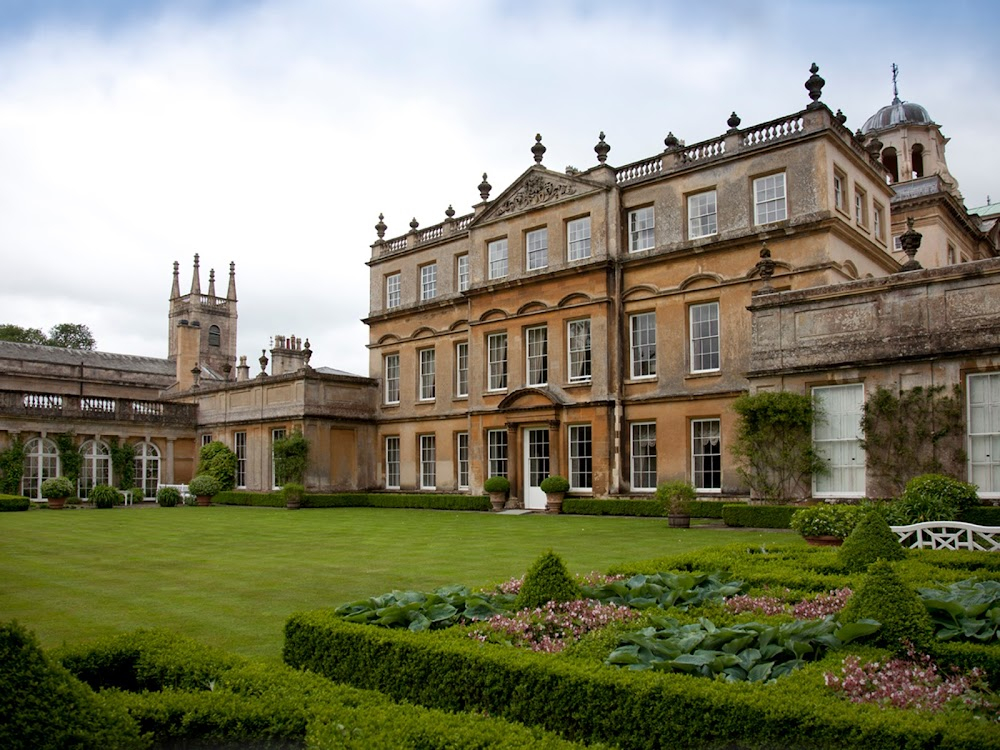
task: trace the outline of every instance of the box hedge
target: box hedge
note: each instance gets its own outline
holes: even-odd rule
[[[30,507],[30,499],[23,496],[0,494],[0,512],[10,512],[27,511]]]
[[[791,515],[801,506],[772,505],[724,504],[722,511],[722,518],[727,526],[753,528],[790,529]]]
[[[489,511],[491,506],[487,497],[475,495],[457,495],[426,493],[403,494],[397,493],[355,493],[305,494],[301,502],[301,508],[371,507],[384,508],[412,508],[448,510]],[[257,492],[232,491],[220,493],[213,498],[213,504],[261,507],[285,507],[285,500],[281,492]]]
[[[961,513],[960,518],[964,522],[987,526],[1000,526],[1000,506],[976,506],[965,510]]]

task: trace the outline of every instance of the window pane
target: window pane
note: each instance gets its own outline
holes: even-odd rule
[[[592,489],[592,434],[590,425],[573,425],[569,427],[570,484],[573,489]]]
[[[468,342],[463,342],[456,345],[456,396],[468,396]]]
[[[436,394],[435,377],[435,350],[431,349],[420,350],[419,361],[420,359],[420,365],[419,399],[423,400],[430,400],[434,399]]]
[[[567,254],[568,260],[573,261],[589,258],[591,254],[590,244],[591,238],[590,216],[567,222],[567,235],[568,249]]]
[[[690,309],[691,363],[692,372],[700,372],[718,370],[720,365],[719,309],[717,302],[703,304],[692,305]]]
[[[717,230],[716,195],[716,191],[712,190],[688,197],[689,237],[693,239],[716,234]]]
[[[591,346],[590,319],[578,321],[571,321],[568,326],[569,381],[574,382],[589,381],[591,377]]]
[[[459,292],[469,289],[469,257],[466,253],[457,257],[457,287]]]
[[[398,436],[386,437],[385,447],[386,473],[386,487],[390,489],[398,489],[400,486],[400,444]]]
[[[656,430],[655,423],[639,423],[631,425],[631,484],[633,490],[655,490],[657,478],[656,455]]]
[[[488,390],[503,390],[507,388],[507,334],[503,333],[491,334],[488,338],[488,359],[489,375]]]
[[[527,330],[527,385],[542,385],[547,383],[547,327],[535,327]]]
[[[420,437],[420,485],[422,489],[434,489],[436,486],[436,439],[434,435],[424,435]]]
[[[507,238],[498,240],[489,243],[488,247],[489,265],[489,273],[488,275],[490,279],[502,278],[508,275],[508,247]]]
[[[785,177],[784,172],[754,180],[755,207],[755,224],[764,224],[784,220],[786,216],[785,187]]]
[[[526,233],[527,270],[533,270],[543,268],[547,266],[547,229],[542,229],[533,231]]]
[[[490,430],[488,433],[488,451],[489,469],[488,473],[490,477],[495,476],[508,477],[508,438],[506,430]]]
[[[692,467],[693,483],[698,490],[721,490],[721,450],[720,421],[716,419],[692,421]]]
[[[386,308],[392,308],[399,306],[401,302],[401,277],[398,273],[386,277]]]
[[[469,489],[469,433],[458,433],[457,438],[457,484],[459,489]]]
[[[640,251],[652,248],[655,244],[654,231],[654,207],[650,206],[629,212],[629,248],[630,252]]]
[[[386,355],[385,362],[385,402],[390,404],[399,402],[399,354]]]
[[[650,377],[656,375],[656,348],[655,313],[643,313],[631,316],[630,320],[631,332],[631,378]]]
[[[436,264],[430,264],[421,268],[421,301],[428,300],[436,298]]]

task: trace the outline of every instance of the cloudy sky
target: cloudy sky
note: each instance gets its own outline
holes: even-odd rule
[[[201,254],[204,290],[209,268],[216,268],[223,291],[230,260],[236,262],[239,303],[239,352],[254,361],[275,333],[311,339],[314,363],[366,374],[368,260],[378,214],[384,211],[389,237],[403,234],[413,216],[425,227],[441,221],[449,203],[462,215],[478,200],[477,184],[487,171],[496,195],[530,164],[534,133],[543,134],[549,168],[591,167],[598,131],[606,131],[614,166],[658,153],[669,130],[691,144],[723,133],[729,112],[736,110],[746,126],[800,110],[809,102],[803,83],[814,60],[827,82],[822,101],[845,112],[852,130],[892,98],[891,63],[900,65],[900,96],[924,105],[949,138],[948,161],[970,208],[1000,199],[1000,84],[994,0],[938,2],[744,2],[682,3],[665,1],[313,0],[0,0],[0,322],[45,329],[59,322],[86,323],[103,350],[166,357],[166,318],[173,260],[181,261],[182,292],[190,285],[192,256]]]

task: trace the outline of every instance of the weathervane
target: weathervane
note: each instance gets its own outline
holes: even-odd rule
[[[894,62],[892,65],[892,70],[893,88],[894,98],[893,103],[896,104],[900,103],[898,95],[898,91],[897,80],[899,68]]]

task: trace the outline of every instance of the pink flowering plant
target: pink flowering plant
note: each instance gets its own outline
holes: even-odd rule
[[[839,674],[824,673],[825,684],[854,703],[869,703],[885,708],[913,709],[934,712],[955,708],[964,708],[997,721],[997,700],[987,687],[985,673],[977,667],[962,675],[955,667],[950,673],[943,674],[928,654],[917,654],[909,645],[906,658],[898,658],[883,662],[876,661],[864,663],[856,654],[845,657]]]
[[[792,604],[776,596],[768,595],[753,596],[742,594],[728,598],[725,602],[725,609],[734,614],[740,614],[750,612],[767,615],[775,615],[790,614],[797,619],[803,620],[821,618],[827,615],[840,613],[853,592],[850,588],[845,587]],[[785,589],[786,596],[791,591]]]
[[[469,636],[482,642],[501,643],[538,652],[555,653],[576,642],[587,633],[603,628],[615,623],[628,622],[639,618],[641,613],[627,607],[611,603],[603,604],[595,600],[575,600],[567,602],[548,602],[543,607],[523,610],[509,614],[500,614],[471,626]]]

